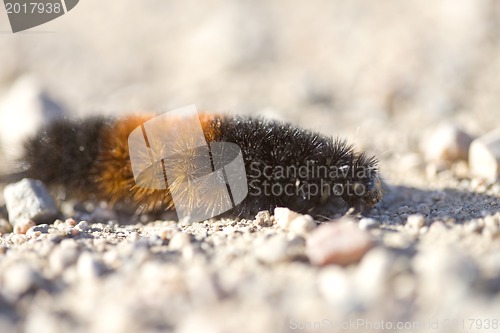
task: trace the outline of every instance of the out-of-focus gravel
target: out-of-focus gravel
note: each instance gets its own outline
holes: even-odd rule
[[[364,218],[345,217],[327,223],[285,210],[259,213],[254,220],[217,219],[191,224],[172,221],[166,216],[157,221],[147,216],[132,220],[102,203],[57,200],[62,219],[49,224],[26,223],[15,229],[8,221],[3,196],[0,202],[0,332],[261,332],[328,331],[497,332],[500,328],[500,147],[500,93],[500,2],[487,0],[387,1],[262,1],[234,3],[226,0],[192,1],[85,0],[65,16],[27,32],[11,35],[4,10],[0,11],[0,138],[7,157],[20,138],[48,119],[36,116],[46,112],[55,118],[65,109],[72,115],[120,114],[145,109],[159,112],[194,103],[200,108],[231,113],[254,114],[285,120],[307,128],[347,138],[358,147],[379,156],[386,191],[384,200]],[[6,156],[1,167],[5,174],[13,169]]]

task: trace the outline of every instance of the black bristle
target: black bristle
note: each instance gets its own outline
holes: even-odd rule
[[[376,160],[363,154],[357,154],[351,145],[340,139],[333,139],[314,132],[298,128],[290,124],[268,121],[257,118],[227,117],[221,123],[221,141],[236,143],[241,148],[247,174],[249,193],[243,202],[232,211],[244,216],[250,216],[261,210],[266,209],[271,211],[276,207],[284,206],[296,211],[311,213],[325,202],[325,195],[320,191],[316,193],[310,189],[330,188],[329,199],[335,196],[330,193],[337,183],[345,189],[357,183],[369,188],[371,181],[378,181],[378,176],[375,168]],[[338,195],[350,206],[358,206],[364,198],[343,193]],[[332,176],[333,172],[337,171],[343,166],[347,166],[345,176]],[[283,176],[283,170],[287,169],[292,170],[301,170],[306,172],[293,174],[287,171]],[[378,194],[374,193],[372,198],[367,198],[374,202],[379,201]],[[279,194],[279,190],[287,189],[293,190],[286,193]],[[278,191],[265,191],[265,188],[272,189],[273,185]],[[360,172],[364,170],[370,173],[363,176]],[[319,171],[330,170],[328,175]]]
[[[28,140],[25,145],[25,152],[23,162],[24,173],[27,177],[39,179],[49,184],[66,186],[70,192],[93,191],[96,185],[92,183],[91,174],[97,157],[99,153],[101,139],[105,129],[109,127],[109,120],[102,117],[95,117],[82,120],[70,120],[64,119],[56,121],[41,131],[34,137]]]
[[[332,203],[342,203],[345,210],[352,207],[361,212],[372,207],[382,198],[376,158],[355,151],[346,141],[329,137],[285,123],[265,120],[260,118],[225,116],[214,115],[206,124],[205,133],[207,140],[234,143],[240,147],[245,166],[248,188],[248,197],[226,214],[250,217],[262,210],[272,210],[277,207],[287,207],[295,211],[314,215],[328,211],[322,209]],[[149,118],[142,117],[119,120],[97,117],[75,121],[61,120],[53,123],[26,142],[23,163],[25,176],[42,180],[49,185],[62,185],[69,194],[76,193],[78,197],[106,200],[112,203],[119,202],[138,208],[146,206],[149,210],[172,208],[173,204],[169,190],[155,190],[141,188],[135,184],[131,167],[127,139],[131,131]],[[200,200],[210,211],[218,205],[217,196],[212,193],[197,194],[189,200]],[[165,131],[173,130],[174,123],[166,126]],[[179,169],[184,170],[181,163]]]

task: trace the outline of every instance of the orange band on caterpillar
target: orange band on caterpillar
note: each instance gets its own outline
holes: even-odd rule
[[[230,212],[234,215],[250,216],[261,210],[270,210],[282,205],[296,211],[309,213],[333,200],[340,199],[349,207],[364,211],[374,206],[382,197],[376,159],[357,152],[343,140],[334,139],[284,123],[249,117],[228,116],[204,113],[199,116],[206,142],[228,142],[237,144],[241,149],[247,176],[248,196]],[[128,137],[133,130],[156,115],[144,114],[120,119],[115,119],[99,117],[73,121],[65,120],[56,121],[26,142],[23,163],[24,176],[39,179],[50,185],[62,185],[71,193],[85,199],[105,200],[111,203],[122,202],[143,211],[161,211],[175,208],[169,190],[156,190],[137,186],[132,171],[128,146]],[[165,131],[176,131],[176,119],[172,119],[163,125]],[[216,204],[209,192],[206,198],[193,198],[206,201],[207,209]],[[274,190],[281,189],[281,193]]]

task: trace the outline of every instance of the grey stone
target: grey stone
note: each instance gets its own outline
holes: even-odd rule
[[[10,222],[14,227],[18,224],[23,224],[30,220],[38,224],[43,223],[52,223],[58,215],[58,211],[54,201],[42,181],[26,178],[16,183],[7,185],[4,190],[4,196]]]

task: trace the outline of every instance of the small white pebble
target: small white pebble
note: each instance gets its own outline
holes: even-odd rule
[[[277,223],[280,228],[287,230],[289,227],[291,222],[300,215],[300,214],[293,211],[287,208],[282,207],[278,207],[274,209],[274,216]]]
[[[419,214],[413,214],[409,216],[408,215],[407,221],[405,226],[406,226],[413,229],[419,229],[425,226],[425,217]]]
[[[227,227],[224,227],[222,231],[223,231],[224,234],[229,235],[234,234],[236,229],[234,227],[230,226],[225,226]]]
[[[56,219],[53,224],[54,227],[59,227],[59,225],[64,224],[64,221],[60,220],[61,219]]]
[[[135,232],[131,232],[128,236],[127,239],[134,242],[138,241],[141,237],[141,236],[138,232],[134,231]]]
[[[301,215],[296,218],[290,222],[289,229],[292,232],[299,235],[304,235],[316,228],[316,223],[315,223],[313,218],[309,215]]]
[[[423,227],[419,229],[419,234],[421,235],[425,234],[429,231],[429,227],[427,226],[423,226]]]
[[[380,224],[377,220],[370,218],[363,218],[359,221],[358,225],[361,230],[365,230],[378,228],[380,225]]]
[[[497,180],[500,175],[500,129],[486,134],[472,142],[469,153],[469,163],[471,171],[474,175],[493,183]]]
[[[273,222],[272,221],[271,216],[269,211],[265,210],[266,211],[261,211],[256,215],[255,220],[257,225],[265,227],[267,226],[271,226]]]
[[[191,243],[189,234],[182,232],[178,232],[172,236],[172,238],[169,243],[169,248],[172,250],[180,250]]]

